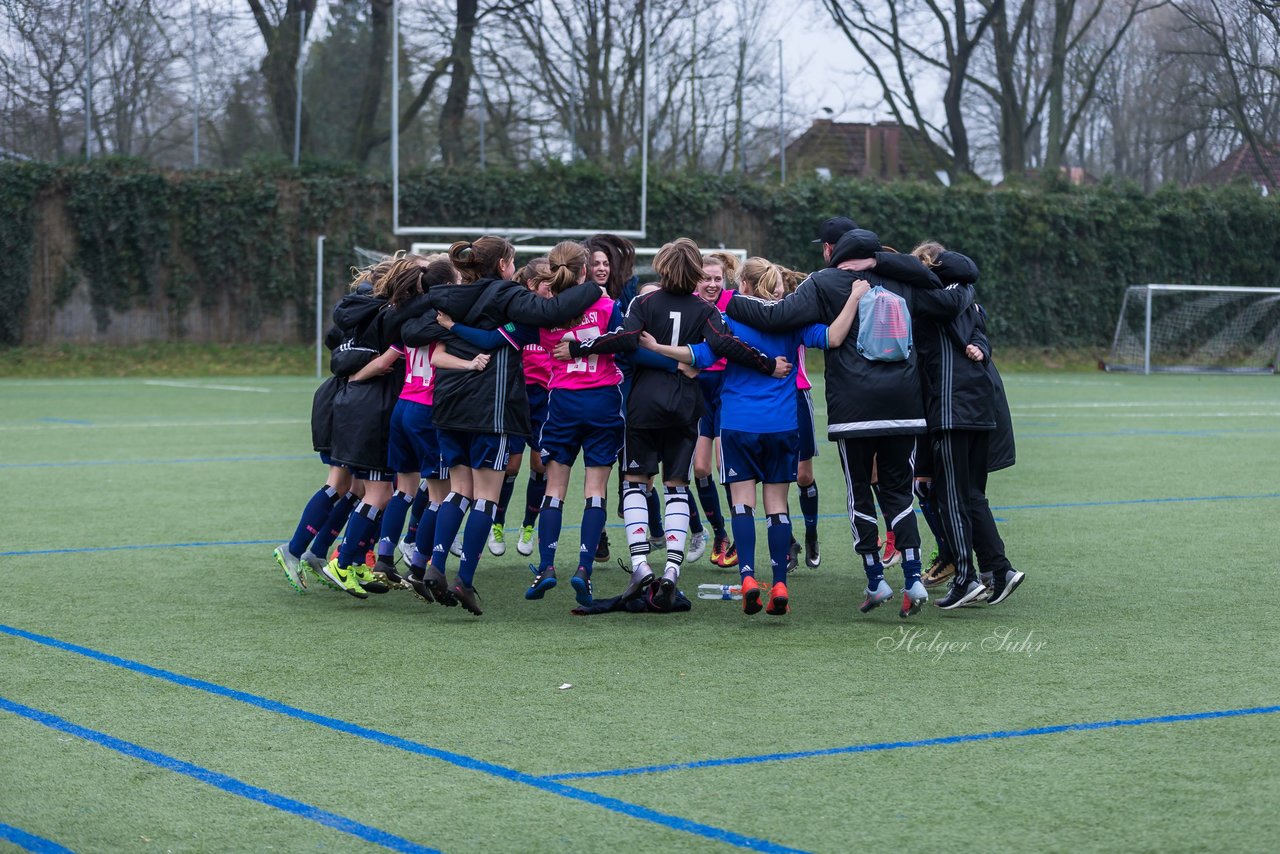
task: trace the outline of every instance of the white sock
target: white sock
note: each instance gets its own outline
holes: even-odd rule
[[[665,490],[665,510],[664,525],[666,533],[666,571],[664,575],[673,571],[677,578],[684,559],[690,516],[690,509],[688,488],[684,486],[667,486]]]

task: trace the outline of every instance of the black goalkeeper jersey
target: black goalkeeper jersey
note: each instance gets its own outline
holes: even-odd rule
[[[639,347],[640,332],[647,331],[660,343],[681,346],[706,342],[716,354],[766,374],[773,374],[775,359],[735,338],[728,330],[718,309],[695,295],[678,295],[659,290],[637,297],[629,305],[622,327],[587,342],[570,342],[570,353],[576,357],[585,354],[631,352]],[[651,369],[640,365],[636,369],[627,405],[628,426],[645,429],[667,427],[675,423],[688,424],[705,414],[702,394],[695,380],[681,373]]]

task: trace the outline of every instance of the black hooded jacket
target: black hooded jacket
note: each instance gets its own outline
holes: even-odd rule
[[[435,311],[442,311],[458,323],[484,330],[496,330],[511,322],[552,329],[583,313],[600,297],[601,289],[591,282],[575,286],[550,299],[542,298],[517,282],[485,278],[471,284],[434,286],[428,293],[430,309],[400,324],[400,338],[406,345],[420,347],[439,340],[451,355],[468,360],[485,351],[492,357],[483,371],[437,369],[432,418],[436,428],[482,433],[530,436],[531,424],[520,348],[508,345],[487,352],[438,326]]]
[[[386,300],[360,290],[345,297],[334,309],[334,326],[329,339],[338,342],[331,356],[331,369],[336,376],[331,405],[331,433],[328,453],[334,462],[347,465],[358,470],[386,470],[391,415],[403,384],[403,372],[395,369],[361,382],[352,382],[351,377],[395,342],[389,331],[390,314]],[[313,405],[313,442],[315,431],[316,406]]]
[[[977,316],[976,306],[970,305],[957,318],[913,317],[913,332],[929,430],[992,430],[995,426],[995,405],[994,390],[985,363],[972,361],[964,354]],[[969,257],[956,252],[943,252],[931,270],[947,288],[958,288],[973,285],[978,280],[978,267]],[[885,253],[877,255],[876,271],[891,277],[909,278],[920,263],[913,256]]]
[[[914,323],[921,318],[934,318],[944,323],[972,304],[972,288],[939,289],[924,265],[907,255],[915,265],[913,279],[931,286],[914,286],[890,275],[847,271],[836,268],[842,261],[866,256],[865,232],[850,231],[834,246],[828,268],[813,273],[792,293],[781,301],[767,302],[737,294],[728,304],[726,313],[734,319],[765,331],[791,330],[813,323],[832,323],[847,301],[855,280],[862,279],[885,288],[904,298]],[[825,372],[829,439],[912,434],[925,433],[926,423],[914,348],[908,360],[893,362],[872,361],[858,354],[852,333],[844,345],[827,353]]]

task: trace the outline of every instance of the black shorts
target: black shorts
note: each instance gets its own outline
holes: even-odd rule
[[[699,433],[697,421],[660,428],[641,428],[627,427],[622,455],[622,471],[624,475],[640,475],[653,476],[658,474],[660,465],[664,481],[689,482],[694,454]]]

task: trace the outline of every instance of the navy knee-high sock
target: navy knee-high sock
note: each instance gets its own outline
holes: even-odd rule
[[[364,562],[364,556],[375,530],[375,520],[379,512],[374,506],[361,501],[353,510],[347,522],[346,533],[339,551],[338,562],[341,568]]]
[[[377,552],[380,557],[389,557],[393,555],[395,546],[401,535],[404,526],[404,522],[413,501],[412,497],[406,493],[396,490],[389,502],[383,516],[377,547]]]
[[[507,475],[504,479],[497,504],[492,514],[494,524],[501,525],[505,525],[506,512],[508,505],[513,493],[517,477],[516,475]]]
[[[410,558],[410,566],[418,570],[423,570],[431,556],[434,542],[437,520],[441,505],[434,502],[429,502],[427,507],[423,510],[415,536],[413,553]]]
[[[799,501],[806,529],[815,530],[818,524],[819,506],[818,489],[816,480],[807,486],[799,486]]]
[[[442,505],[437,515],[431,551],[431,563],[440,572],[445,572],[450,547],[462,526],[463,520],[471,504],[471,499],[450,491]]]
[[[696,483],[698,496],[706,521],[712,528],[717,538],[726,537],[726,526],[719,500],[719,493],[713,480],[709,476],[697,478]]]
[[[328,553],[332,545],[337,539],[346,524],[352,510],[356,505],[358,501],[353,492],[348,492],[335,502],[324,524],[314,538],[309,550],[318,557],[327,559]]]
[[[304,553],[311,542],[322,529],[331,511],[340,498],[336,490],[326,484],[311,497],[304,509],[294,533],[288,545],[289,553],[298,558]]]
[[[701,515],[700,515],[697,502],[690,501],[689,533],[695,535],[704,533],[705,529]]]
[[[743,577],[755,575],[755,550],[756,538],[754,508],[740,504],[733,504],[731,508],[731,524],[739,561],[738,566],[739,574]]]
[[[563,501],[550,496],[544,496],[538,515],[539,562],[539,574],[555,566],[558,541],[561,532],[563,520]]]
[[[424,480],[420,481],[418,490],[415,494],[410,508],[407,527],[404,538],[405,542],[415,542],[419,523],[422,515],[430,503],[430,496]]]
[[[540,511],[546,491],[547,481],[545,473],[531,472],[526,487],[526,507],[522,527],[528,527],[533,525]]]
[[[485,543],[493,525],[496,508],[493,501],[477,498],[470,511],[463,534],[463,546],[457,578],[460,583],[467,587],[472,587],[474,577]]]
[[[867,590],[874,590],[883,579],[884,575],[883,565],[878,551],[877,552],[863,555],[864,563],[864,570],[868,581]]]
[[[578,569],[585,571],[587,578],[591,576],[595,554],[605,526],[607,514],[605,497],[593,496],[587,499],[582,518]]]
[[[647,494],[647,502],[649,518],[649,537],[665,537],[662,505],[656,489],[651,489]]]
[[[781,514],[769,514],[766,519],[767,535],[774,584],[786,582],[793,527],[788,513]],[[741,545],[739,544],[739,553],[741,556]]]

